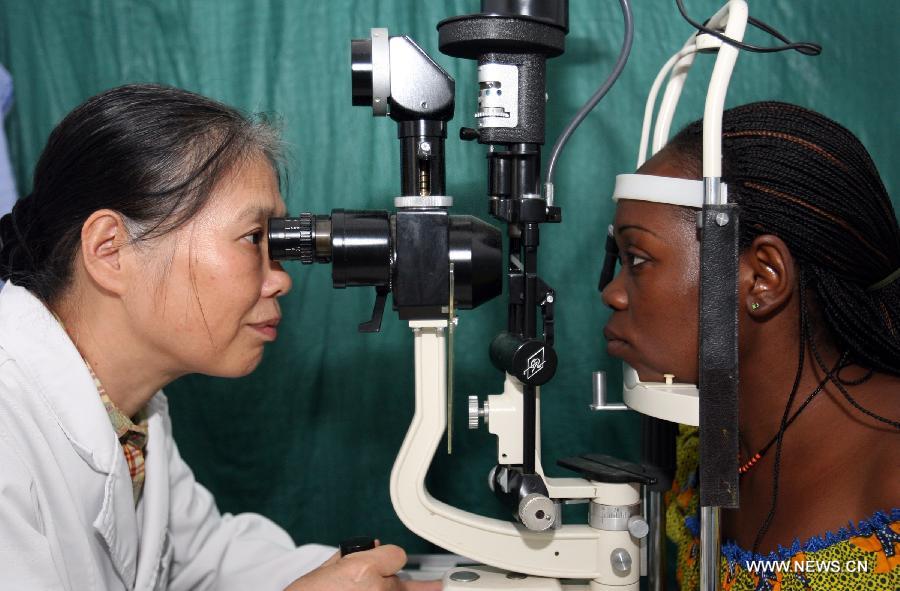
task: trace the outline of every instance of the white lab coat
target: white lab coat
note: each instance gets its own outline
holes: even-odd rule
[[[159,391],[149,403],[148,442],[145,483],[140,503],[135,509],[131,481],[124,455],[84,362],[68,336],[46,307],[25,289],[8,283],[0,293],[0,590],[5,591],[234,590],[279,591],[296,578],[322,563],[335,550],[324,546],[295,547],[289,535],[271,521],[257,514],[220,515],[211,494],[196,481],[189,467],[182,461],[173,438],[166,397]]]

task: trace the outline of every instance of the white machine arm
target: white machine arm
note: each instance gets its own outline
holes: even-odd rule
[[[606,531],[583,525],[568,525],[542,532],[533,532],[518,524],[471,514],[436,500],[425,488],[425,478],[444,430],[446,418],[446,358],[445,339],[446,321],[410,321],[414,334],[415,358],[415,413],[409,430],[395,462],[391,477],[391,499],[398,516],[412,532],[446,549],[486,564],[519,573],[558,578],[591,579],[591,590],[638,590],[639,543],[628,531]],[[639,486],[633,485],[591,483],[605,504],[623,506],[639,503]],[[614,558],[622,556],[622,551],[628,554],[627,573]]]

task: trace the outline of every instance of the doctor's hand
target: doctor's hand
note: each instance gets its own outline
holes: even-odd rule
[[[293,582],[285,591],[442,591],[441,581],[402,581],[395,575],[406,564],[406,554],[400,547],[393,545],[382,545],[370,550],[353,553],[342,558],[337,553],[319,567]]]

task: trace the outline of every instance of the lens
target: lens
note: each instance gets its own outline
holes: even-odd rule
[[[453,215],[450,219],[450,248],[449,257],[454,266],[455,291],[454,295],[458,307],[464,309],[474,308],[498,296],[502,291],[503,264],[501,235],[499,230],[475,216]]]
[[[351,41],[351,66],[352,100],[352,106],[371,106],[373,99],[373,78],[372,45],[371,39],[356,39]]]

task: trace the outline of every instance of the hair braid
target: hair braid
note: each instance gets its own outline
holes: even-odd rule
[[[900,228],[891,201],[870,155],[850,131],[820,114],[798,106],[777,102],[752,103],[725,111],[723,119],[723,178],[728,184],[730,197],[742,206],[741,247],[748,247],[759,234],[775,234],[785,241],[799,266],[805,271],[807,283],[821,307],[830,332],[858,364],[900,376],[900,279],[874,290],[870,288],[900,268]],[[665,148],[699,167],[702,150],[702,120],[685,127]]]

